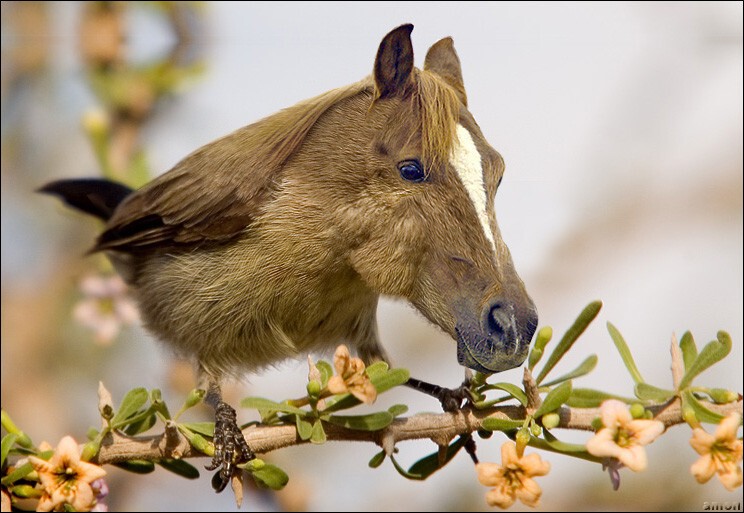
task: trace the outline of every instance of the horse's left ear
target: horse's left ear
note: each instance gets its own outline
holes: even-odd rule
[[[454,48],[453,38],[447,37],[437,42],[428,50],[424,64],[424,70],[436,73],[445,80],[448,84],[454,88],[463,104],[467,107],[467,97],[465,91],[462,75],[461,64],[458,56]]]
[[[396,28],[386,35],[380,43],[374,66],[374,75],[377,98],[383,98],[403,93],[411,80],[414,63],[413,49],[410,36],[413,29],[413,24],[407,24]]]

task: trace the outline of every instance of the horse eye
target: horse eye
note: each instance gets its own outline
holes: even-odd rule
[[[418,160],[407,160],[409,161],[404,161],[398,164],[398,167],[401,177],[408,181],[415,182],[423,182],[427,177],[422,165]]]

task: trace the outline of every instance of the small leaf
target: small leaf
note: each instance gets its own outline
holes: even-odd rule
[[[577,388],[572,390],[571,395],[565,404],[571,407],[580,408],[590,408],[599,407],[604,400],[613,399],[622,401],[628,404],[634,403],[635,399],[626,398],[592,389],[584,388]]]
[[[294,406],[283,403],[278,403],[268,399],[257,397],[250,397],[242,399],[241,403],[241,407],[251,409],[255,409],[261,411],[269,411],[287,413],[301,415],[305,416],[308,412]]]
[[[552,338],[553,330],[549,325],[540,329],[537,333],[536,339],[533,348],[528,357],[528,367],[531,372],[535,366],[540,360],[544,353],[544,349],[547,344]]]
[[[572,381],[567,381],[550,391],[544,398],[542,403],[533,414],[533,418],[540,418],[541,416],[558,409],[569,399],[572,389]]]
[[[375,454],[370,460],[368,464],[369,468],[378,468],[384,461],[386,457],[386,454],[384,450]]]
[[[685,370],[688,371],[697,357],[698,353],[697,347],[691,332],[687,331],[683,335],[679,343],[679,346],[682,352]]]
[[[543,386],[552,386],[563,382],[581,377],[591,372],[596,367],[598,360],[597,354],[593,354],[588,357],[574,370],[562,376],[542,385]]]
[[[396,404],[387,409],[388,411],[393,417],[397,417],[404,414],[408,412],[408,406],[401,404]]]
[[[5,486],[8,486],[21,479],[25,477],[34,470],[33,466],[28,462],[16,468],[11,472],[5,476],[0,479],[0,483]]]
[[[389,366],[386,362],[382,361],[378,361],[365,368],[366,374],[371,378],[383,375],[388,372]]]
[[[469,438],[465,437],[458,437],[458,439],[448,446],[443,459],[445,460],[441,461],[440,453],[436,452],[417,461],[408,470],[408,474],[420,476],[420,479],[425,479],[438,470],[446,465],[459,451],[465,444]]]
[[[642,377],[635,363],[627,344],[622,336],[615,326],[608,322],[607,327],[610,334],[626,367],[629,371],[633,380],[637,384],[645,381]]]
[[[585,330],[598,314],[602,306],[601,301],[594,301],[587,305],[564,335],[549,357],[536,379],[536,383],[539,385],[550,371],[573,345],[578,338]]]
[[[723,331],[719,331],[717,335],[717,341],[713,341],[709,343],[703,348],[682,379],[679,386],[680,390],[689,386],[694,378],[708,368],[724,358],[729,354],[732,346],[732,342],[729,334]]]
[[[299,415],[295,417],[296,419],[296,425],[298,434],[302,440],[308,440],[312,437],[313,433],[313,424],[312,424]]]
[[[311,443],[316,444],[321,444],[325,443],[327,439],[326,434],[323,427],[320,418],[312,425],[312,432],[310,438]]]
[[[148,430],[153,427],[157,419],[156,415],[153,412],[152,414],[145,416],[141,419],[125,426],[123,430],[127,435],[132,436],[142,433]]]
[[[164,468],[182,477],[189,479],[196,479],[200,477],[199,470],[186,461],[182,459],[160,459],[157,463]]]
[[[178,423],[178,425],[186,428],[193,432],[212,438],[214,435],[214,422],[190,422],[188,423]]]
[[[258,486],[275,490],[281,490],[287,483],[289,479],[288,475],[280,468],[271,464],[266,464],[261,467],[262,468],[249,472]]]
[[[122,469],[133,473],[140,474],[147,474],[153,472],[155,469],[155,465],[152,461],[142,460],[129,460],[129,461],[114,463],[114,465]]]
[[[523,406],[527,405],[528,401],[527,397],[524,391],[519,387],[513,384],[504,382],[490,384],[485,387],[486,390],[493,389],[498,389],[506,392],[519,401]]]
[[[693,410],[697,419],[701,422],[713,424],[718,424],[725,418],[724,416],[712,411],[703,405],[694,395],[691,391],[685,390],[683,393],[683,410],[687,405]]]
[[[662,403],[675,396],[675,392],[670,390],[662,389],[646,383],[638,383],[635,387],[635,394],[637,398],[646,401],[650,401]]]
[[[394,419],[393,415],[387,411],[383,411],[365,415],[353,416],[340,416],[334,415],[324,416],[323,419],[335,425],[354,430],[369,431],[375,431],[387,427]]]
[[[19,436],[15,433],[9,433],[4,436],[0,445],[1,459],[0,465],[4,467],[7,457],[11,449],[15,444]]]
[[[321,359],[316,365],[321,375],[321,388],[326,388],[329,378],[333,375],[333,369],[331,365],[327,362]]]
[[[149,397],[147,390],[141,387],[129,391],[125,396],[122,401],[117,412],[111,420],[111,424],[112,428],[118,428],[126,424],[128,419],[140,410],[146,403]]]
[[[507,431],[521,428],[524,424],[524,420],[520,420],[506,419],[498,417],[488,417],[482,421],[481,428],[490,431]]]

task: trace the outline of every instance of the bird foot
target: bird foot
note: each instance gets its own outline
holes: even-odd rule
[[[237,423],[236,411],[228,404],[220,400],[215,407],[215,428],[213,441],[215,448],[215,452],[211,464],[205,467],[209,471],[221,468],[212,478],[212,485],[217,493],[222,492],[230,481],[233,474],[238,469],[235,465],[255,459],[255,455],[248,445]]]

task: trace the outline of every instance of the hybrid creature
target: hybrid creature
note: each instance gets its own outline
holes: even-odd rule
[[[254,457],[237,425],[235,411],[221,399],[220,386],[224,379],[345,342],[367,362],[388,359],[377,334],[376,311],[380,295],[403,298],[455,340],[458,363],[479,372],[494,373],[521,365],[537,325],[537,311],[517,273],[497,225],[493,201],[505,170],[502,156],[489,145],[469,110],[460,64],[451,37],[440,40],[428,50],[422,70],[414,67],[411,24],[396,28],[381,40],[370,77],[312,98],[231,133],[194,151],[171,169],[138,190],[101,179],[60,180],[40,189],[61,197],[69,204],[106,222],[92,250],[105,252],[131,287],[147,328],[172,348],[196,361],[208,403],[216,409],[215,456],[209,469],[221,467],[216,480],[218,491],[226,486],[235,463]]]

